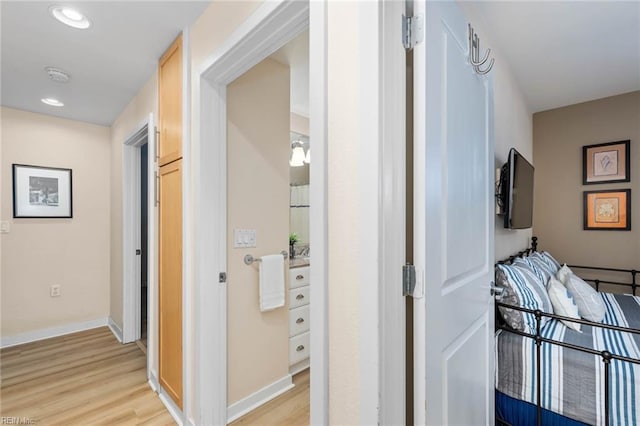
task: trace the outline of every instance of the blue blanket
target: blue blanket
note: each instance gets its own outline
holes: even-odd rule
[[[543,342],[541,354],[542,371],[541,378],[541,399],[543,408],[576,420],[593,425],[605,425],[604,400],[604,367],[602,357]],[[496,389],[511,397],[536,404],[536,352],[534,340],[500,329],[496,334]],[[571,330],[556,320],[550,320],[541,330],[543,337],[594,349],[599,351],[606,350],[612,353],[640,360],[640,335],[583,325],[581,333]],[[610,369],[610,425],[640,425],[640,365],[613,360]],[[629,328],[640,329],[640,297],[604,293],[600,293],[607,309],[603,323]]]

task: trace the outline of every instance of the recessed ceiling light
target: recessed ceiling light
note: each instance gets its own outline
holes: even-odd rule
[[[65,6],[58,5],[54,5],[49,8],[50,12],[54,18],[63,23],[74,28],[81,29],[86,29],[90,27],[91,23],[87,17],[80,12],[75,9]]]
[[[54,98],[44,98],[40,100],[46,104],[51,106],[60,107],[64,106],[64,103],[63,103],[58,100]]]
[[[56,82],[63,83],[67,83],[70,79],[70,74],[58,68],[52,67],[46,67],[45,70],[51,80]]]

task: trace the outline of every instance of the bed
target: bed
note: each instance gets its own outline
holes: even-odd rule
[[[615,270],[629,273],[629,282],[609,281],[592,278],[588,280],[595,287],[607,284],[626,286],[631,294],[594,293],[594,303],[603,307],[601,322],[554,314],[554,309],[545,298],[548,289],[544,281],[561,267],[550,254],[537,251],[537,240],[534,236],[531,248],[496,264],[496,285],[504,290],[501,300],[496,301],[496,418],[498,424],[513,425],[640,425],[640,297],[634,295],[637,287],[635,270]],[[578,276],[589,267],[573,267],[574,274]],[[609,268],[594,268],[599,271],[609,271]],[[581,331],[572,329],[578,323]]]

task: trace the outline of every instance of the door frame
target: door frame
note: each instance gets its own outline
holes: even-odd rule
[[[226,424],[227,416],[227,287],[219,284],[218,275],[227,269],[226,170],[226,86],[307,28],[310,32],[310,133],[314,146],[314,162],[311,168],[310,209],[310,239],[313,246],[313,260],[310,269],[312,307],[310,315],[311,343],[310,424],[329,424],[328,253],[328,145],[328,78],[329,2],[280,0],[276,2],[265,2],[242,24],[204,64],[193,81],[196,107],[194,111],[195,132],[192,136],[194,228],[199,230],[194,235],[194,329],[196,350],[193,371],[197,371],[193,397],[195,404],[193,422],[197,424]],[[360,285],[366,300],[376,303],[359,303],[363,310],[359,315],[360,347],[372,355],[360,368],[361,419],[377,419],[377,423],[404,424],[405,304],[401,289],[402,269],[405,259],[405,143],[405,121],[404,99],[405,69],[401,39],[400,17],[404,11],[404,2],[385,2],[381,4],[363,3],[359,8],[365,22],[359,22],[362,38],[376,35],[362,56],[363,88],[375,91],[359,99],[363,117],[379,117],[379,125],[363,127],[361,135],[375,145],[363,144],[361,154],[373,167],[369,183],[377,200],[370,199],[377,207],[377,224],[371,224],[377,236],[376,256],[355,259],[377,283],[376,289],[365,283]],[[394,67],[390,60],[400,60]]]
[[[148,327],[147,368],[149,379],[158,375],[154,373],[154,360],[157,356],[154,326],[157,313],[157,256],[157,212],[153,188],[155,188],[155,159],[156,155],[155,136],[155,123],[153,113],[149,113],[147,119],[135,127],[135,131],[125,139],[123,147],[123,162],[122,203],[123,215],[122,238],[122,256],[123,316],[122,343],[130,343],[140,338],[141,317],[140,312],[141,295],[140,256],[135,254],[135,250],[140,247],[141,230],[140,205],[140,156],[140,147],[146,142],[148,147],[148,201],[148,245],[147,262],[148,276],[147,323]]]
[[[193,371],[197,371],[194,396],[195,404],[194,420],[195,424],[227,424],[227,284],[219,284],[219,274],[227,270],[227,221],[226,217],[227,199],[227,160],[226,143],[227,133],[226,86],[309,27],[309,3],[297,1],[264,2],[204,64],[195,82],[196,105],[200,106],[195,112],[196,132],[192,140],[194,187],[194,227],[199,230],[194,236],[195,313],[194,317],[196,354]],[[312,333],[311,349],[312,365],[317,369],[323,353],[313,349],[326,347],[326,338],[319,323],[316,333]],[[322,262],[323,254],[314,251],[314,261]],[[314,146],[322,147],[322,141],[315,139]],[[317,300],[313,305],[322,307],[323,300]],[[310,41],[310,52],[314,52],[314,45]],[[325,283],[315,282],[319,288]]]

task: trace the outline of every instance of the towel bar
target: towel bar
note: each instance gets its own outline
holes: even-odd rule
[[[250,265],[255,262],[259,262],[263,260],[260,258],[255,258],[250,254],[248,254],[244,256],[244,262],[246,265]],[[285,260],[286,259],[288,258],[288,252],[283,250],[284,251],[280,251]]]

